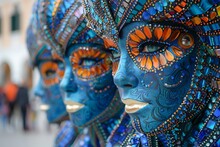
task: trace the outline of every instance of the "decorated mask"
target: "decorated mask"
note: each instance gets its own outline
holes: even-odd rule
[[[43,43],[39,29],[38,25],[37,16],[33,14],[31,21],[31,22],[27,31],[27,42],[28,50],[30,54],[32,60],[33,66],[37,67],[40,73],[40,79],[38,84],[39,85],[35,87],[35,95],[39,96],[41,98],[42,102],[41,109],[45,110],[47,114],[47,118],[49,122],[59,122],[63,120],[63,119],[67,117],[67,113],[62,99],[63,95],[63,93],[60,88],[59,86],[59,82],[63,75],[64,71],[64,67],[62,58],[61,58],[55,53],[53,53],[49,46],[44,43]],[[36,4],[33,9],[36,9]]]
[[[169,144],[180,144],[186,135],[180,133],[189,132],[188,142],[195,143],[202,145],[206,143],[210,145],[220,142],[216,136],[211,141],[208,136],[214,137],[211,132],[219,132],[219,117],[220,113],[219,108],[219,91],[220,87],[219,80],[220,76],[219,71],[220,42],[219,23],[220,10],[219,1],[177,1],[173,0],[151,1],[134,0],[126,1],[112,1],[98,0],[92,1],[88,0],[84,0],[87,13],[88,23],[87,25],[103,38],[106,48],[112,52],[114,69],[114,80],[119,90],[122,101],[125,105],[125,111],[130,115],[133,127],[139,132],[147,135],[149,139],[157,140],[154,136],[170,133],[173,139]],[[162,136],[159,141],[164,141]],[[189,126],[187,129],[181,127]],[[182,138],[177,138],[182,135]]]
[[[62,1],[55,1],[52,3],[46,0],[42,0],[41,2],[43,6],[39,10],[40,19],[42,24],[42,28],[44,28],[47,35],[47,39],[53,49],[54,49],[63,56],[65,63],[65,73],[60,85],[65,92],[64,104],[66,104],[66,108],[69,113],[72,123],[78,127],[86,126],[98,121],[98,122],[102,122],[112,117],[123,108],[118,96],[117,93],[116,87],[113,82],[112,71],[110,57],[110,53],[104,49],[103,41],[90,29],[86,25],[86,21],[84,17],[84,10],[80,1],[70,1],[66,0]]]

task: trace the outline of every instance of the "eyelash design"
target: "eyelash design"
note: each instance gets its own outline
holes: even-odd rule
[[[89,79],[97,77],[105,73],[110,70],[112,65],[111,66],[110,56],[106,53],[101,51],[97,48],[82,47],[75,51],[74,51],[70,57],[70,61],[72,65],[73,72],[78,76],[83,79]]]
[[[160,69],[166,66],[171,65],[170,63],[172,63],[190,52],[190,48],[194,46],[194,39],[192,35],[182,28],[180,28],[169,26],[160,27],[162,26],[156,26],[152,27],[151,25],[147,26],[141,26],[130,32],[127,38],[126,46],[131,57],[136,64],[140,69],[149,71],[153,71],[157,69]]]
[[[50,61],[43,63],[40,68],[41,75],[42,75],[45,86],[49,86],[59,83],[59,79],[57,75],[57,72],[59,69],[57,64],[51,61]]]

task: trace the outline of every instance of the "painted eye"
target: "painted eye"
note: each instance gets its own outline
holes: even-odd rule
[[[120,54],[118,50],[115,48],[109,48],[109,49],[111,53],[111,61],[114,61],[119,59],[120,58]]]
[[[155,43],[154,44],[144,43],[140,45],[139,48],[139,52],[146,53],[153,53],[158,51],[164,48],[165,46],[164,45],[160,46]]]
[[[55,75],[56,72],[53,70],[47,70],[45,74],[46,74],[47,78],[48,77]]]
[[[179,39],[178,38],[178,43],[183,49],[187,49],[193,46],[194,44],[194,40],[193,36],[187,33],[182,35],[181,35]]]
[[[86,67],[90,67],[96,64],[97,62],[99,62],[94,59],[84,58],[85,59],[81,59],[80,64],[82,66]]]

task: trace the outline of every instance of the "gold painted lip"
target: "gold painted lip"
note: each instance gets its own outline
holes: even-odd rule
[[[128,113],[134,113],[141,109],[142,108],[150,104],[148,103],[142,102],[130,99],[126,99],[121,101],[125,104],[125,111]]]
[[[50,106],[46,104],[41,104],[40,106],[40,110],[45,111],[49,110]]]
[[[77,102],[71,101],[64,101],[64,104],[65,102],[67,112],[72,113],[74,113],[78,111],[84,107],[86,105],[81,104]]]

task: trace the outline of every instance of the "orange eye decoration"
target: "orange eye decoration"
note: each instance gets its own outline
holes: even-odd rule
[[[40,68],[40,71],[44,81],[44,84],[47,86],[49,86],[59,83],[59,79],[57,75],[57,72],[59,69],[57,64],[51,61],[49,61],[44,63],[43,63]]]
[[[86,79],[90,79],[98,77],[104,74],[110,70],[112,65],[110,59],[110,55],[96,48],[92,47],[82,47],[73,52],[70,58],[70,62],[72,63],[72,68],[74,73],[81,78]]]
[[[64,61],[62,57],[55,52],[54,51],[52,55],[53,59],[54,60],[58,62],[57,64],[59,64],[58,67],[57,74],[60,80],[61,79],[62,79],[64,75],[64,67],[62,68],[59,66],[62,65],[63,66],[64,65]]]
[[[59,77],[59,79],[62,79],[64,75],[64,70],[59,69],[57,72],[57,74]]]
[[[117,46],[114,41],[106,37],[103,38],[105,48],[107,48],[107,49],[111,47],[116,48],[117,48]]]
[[[183,28],[179,27],[155,25],[150,25],[148,26],[141,26],[138,28],[136,28],[130,32],[127,38],[127,48],[130,55],[132,59],[139,68],[143,70],[151,71],[155,71],[156,69],[160,69],[164,67],[169,65],[185,55],[190,53],[193,50],[187,50],[193,47],[194,43],[194,39],[193,35],[185,32],[189,32]]]

